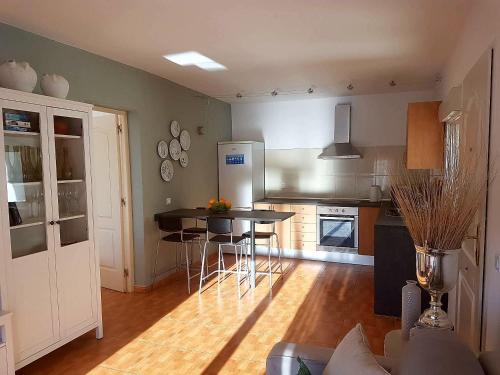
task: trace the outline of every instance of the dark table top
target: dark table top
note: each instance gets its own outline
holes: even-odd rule
[[[175,210],[155,214],[153,219],[157,222],[160,217],[200,218],[215,217],[219,218],[234,219],[254,221],[283,221],[289,219],[296,214],[293,212],[282,212],[258,210],[250,210],[246,211],[240,210],[231,210],[221,213],[213,213],[207,209],[175,209]]]

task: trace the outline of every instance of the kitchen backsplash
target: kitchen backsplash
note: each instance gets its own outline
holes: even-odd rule
[[[397,167],[405,158],[406,146],[380,146],[376,147],[357,147],[363,155],[362,159],[326,160],[316,159],[322,150],[316,149],[266,150],[266,197],[303,197],[326,198],[352,198],[363,199],[369,197],[369,187],[374,184],[381,185],[384,199],[389,197],[389,173]]]

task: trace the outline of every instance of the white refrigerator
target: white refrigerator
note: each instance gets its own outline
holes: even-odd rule
[[[233,209],[251,209],[253,202],[264,198],[265,192],[265,165],[264,142],[242,141],[218,142],[218,175],[219,199],[223,198],[231,201]],[[249,223],[242,221],[235,221],[233,227],[235,234],[240,234],[250,229]]]

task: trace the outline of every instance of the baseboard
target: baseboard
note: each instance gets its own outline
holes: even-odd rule
[[[134,285],[134,293],[147,293],[158,287],[165,285],[169,280],[176,272],[176,268],[169,270],[160,275],[158,275],[156,280],[154,284],[144,285]]]

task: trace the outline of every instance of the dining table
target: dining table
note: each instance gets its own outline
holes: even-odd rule
[[[153,219],[156,221],[163,217],[168,218],[195,219],[206,219],[210,217],[220,218],[234,220],[248,221],[250,224],[250,231],[251,235],[250,240],[250,285],[252,289],[255,288],[256,282],[256,260],[255,225],[259,223],[268,222],[280,222],[288,219],[296,214],[293,212],[280,212],[269,210],[230,210],[222,212],[214,212],[208,209],[194,208],[196,209],[186,208],[181,208],[155,214]]]

